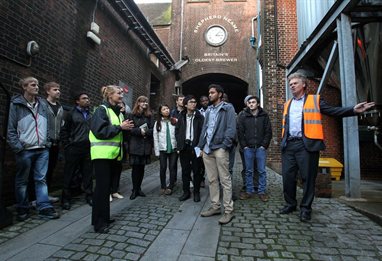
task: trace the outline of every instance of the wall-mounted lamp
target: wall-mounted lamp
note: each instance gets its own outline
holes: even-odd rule
[[[39,47],[39,46],[36,41],[29,41],[27,44],[27,46],[26,51],[29,56],[34,56],[38,54],[40,48]]]

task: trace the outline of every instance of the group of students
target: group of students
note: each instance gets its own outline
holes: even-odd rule
[[[110,85],[100,88],[103,101],[91,114],[89,98],[85,92],[79,93],[75,98],[76,105],[65,115],[59,102],[60,90],[59,84],[52,82],[43,85],[48,99],[43,99],[38,96],[38,80],[32,77],[26,77],[19,82],[24,94],[14,96],[11,101],[9,116],[7,141],[16,155],[16,169],[15,188],[17,207],[17,219],[23,221],[29,217],[28,180],[30,173],[34,180],[37,210],[42,218],[54,219],[60,217],[49,200],[47,183],[57,161],[59,143],[63,145],[65,156],[64,181],[61,203],[62,209],[70,209],[71,185],[77,172],[82,173],[82,188],[85,192],[86,201],[92,206],[92,224],[96,232],[103,233],[108,231],[108,227],[114,220],[110,219],[110,202],[113,196],[121,198],[118,189],[122,166],[121,162],[126,151],[129,155],[133,187],[130,199],[145,195],[141,188],[146,164],[150,163],[153,148],[160,161],[160,194],[167,195],[172,194],[177,178],[177,160],[179,156],[182,169],[183,193],[179,200],[184,201],[191,197],[190,185],[192,180],[194,201],[199,202],[204,168],[209,183],[210,205],[209,209],[201,213],[202,218],[221,214],[220,188],[222,190],[222,201],[225,211],[219,220],[219,224],[227,224],[234,218],[232,194],[232,173],[230,173],[230,154],[234,153],[234,142],[238,140],[243,154],[245,173],[244,190],[239,199],[249,199],[257,195],[265,203],[268,199],[266,192],[266,151],[272,138],[272,132],[268,114],[260,107],[258,97],[250,95],[245,98],[246,108],[236,116],[233,105],[224,100],[224,89],[219,84],[211,84],[208,88],[208,98],[204,96],[200,98],[202,108],[198,111],[196,98],[192,95],[177,97],[177,108],[171,112],[168,105],[160,105],[155,121],[146,96],[138,96],[131,113],[126,114],[123,110],[123,90],[118,86]],[[291,91],[294,97],[285,104],[282,143],[283,187],[286,204],[279,212],[286,215],[296,210],[296,176],[299,171],[304,183],[300,217],[301,221],[310,221],[311,205],[313,200],[315,179],[319,150],[323,148],[322,126],[317,131],[317,123],[311,128],[309,119],[310,107],[305,110],[296,100],[306,101],[304,106],[314,106],[316,116],[321,112],[339,116],[352,116],[371,108],[375,104],[364,102],[348,108],[331,107],[324,103],[319,96],[305,95],[307,77],[296,73],[289,77]],[[253,180],[255,169],[259,175],[258,187],[256,190]],[[170,178],[168,186],[166,180],[167,165],[169,166]],[[96,185],[93,193],[93,172],[95,177]],[[305,120],[302,126],[301,115]]]
[[[196,98],[192,95],[177,97],[177,108],[171,111],[168,105],[159,106],[155,121],[146,96],[138,96],[131,113],[124,113],[123,92],[120,87],[112,85],[101,87],[103,102],[91,113],[89,97],[86,92],[78,92],[74,98],[75,106],[65,113],[59,101],[60,95],[60,85],[54,82],[45,83],[44,88],[47,95],[47,99],[39,98],[38,80],[33,77],[26,77],[19,82],[24,94],[14,96],[11,101],[8,128],[8,143],[16,155],[16,194],[17,220],[23,221],[29,218],[30,203],[28,197],[28,190],[33,190],[28,186],[30,175],[33,181],[36,198],[36,208],[40,217],[50,219],[60,218],[48,194],[48,186],[51,182],[51,177],[58,159],[60,147],[64,150],[64,181],[61,198],[61,208],[69,210],[71,206],[73,180],[80,175],[81,187],[85,194],[85,200],[92,208],[92,224],[96,232],[104,233],[110,224],[114,221],[110,219],[110,201],[114,198],[124,198],[118,192],[124,154],[128,153],[133,185],[130,199],[145,195],[141,188],[146,164],[150,163],[152,149],[160,161],[160,194],[167,195],[172,194],[177,178],[177,162],[179,158],[182,169],[183,193],[178,200],[184,201],[191,197],[191,184],[193,187],[193,201],[200,202],[200,189],[204,182],[204,175],[202,170],[206,170],[210,188],[211,209],[201,216],[215,215],[220,208],[219,181],[223,188],[225,213],[219,223],[224,224],[230,222],[233,217],[232,187],[231,178],[228,169],[228,154],[232,147],[236,136],[236,115],[231,104],[223,101],[224,90],[220,85],[212,84],[209,88],[209,97],[201,96],[202,108],[198,111]],[[169,167],[170,179],[168,184],[166,180],[167,164]],[[248,193],[253,193],[250,182],[247,182]],[[95,186],[93,192],[93,174],[95,178]],[[211,105],[207,109],[208,101]]]

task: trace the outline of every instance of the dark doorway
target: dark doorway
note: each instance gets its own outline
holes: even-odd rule
[[[220,84],[224,89],[229,98],[229,102],[231,102],[235,108],[236,112],[241,111],[244,106],[244,102],[243,101],[248,92],[248,83],[247,83],[240,79],[231,75],[215,73],[211,73],[195,77],[183,83],[182,85],[183,95],[193,94],[199,101],[199,97],[203,95],[208,96],[208,86],[213,83]]]
[[[152,74],[151,73],[150,91],[150,105],[152,109],[153,107],[155,111],[157,107],[158,108],[160,101],[160,97],[159,93],[160,87],[160,82],[158,78],[157,78]]]

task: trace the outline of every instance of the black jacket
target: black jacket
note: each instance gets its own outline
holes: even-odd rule
[[[339,117],[344,117],[355,116],[353,107],[336,107],[329,105],[320,97],[320,112],[327,115]],[[325,149],[325,145],[322,140],[314,139],[310,139],[303,135],[302,140],[303,138],[304,145],[307,151],[313,152],[323,150]],[[285,130],[284,135],[281,142],[281,149],[283,150],[287,145],[287,141],[289,130],[289,116],[290,104],[288,110],[288,114],[286,115]],[[304,127],[303,123],[304,119],[302,119],[302,125],[301,129],[304,134]],[[304,102],[305,103],[307,95],[306,94]]]
[[[90,128],[92,132],[97,139],[103,140],[110,139],[114,137],[122,131],[121,127],[118,125],[112,125],[108,116],[106,110],[103,106],[99,106],[95,111],[92,117],[91,121]],[[120,111],[120,107],[118,106],[112,106],[111,104],[107,102],[103,102],[102,105],[106,106],[107,108],[111,108],[115,113],[118,117],[121,112]]]
[[[178,121],[175,127],[175,133],[177,144],[177,150],[180,151],[184,149],[185,148],[186,132],[187,123],[186,116],[187,110],[184,110],[178,114]],[[193,140],[191,145],[192,147],[196,147],[199,141],[200,136],[203,125],[204,119],[203,115],[197,110],[195,110],[195,115],[193,121]]]
[[[242,113],[239,114],[238,119],[238,137],[241,148],[247,147],[256,148],[263,146],[266,150],[269,146],[270,142],[272,138],[272,130],[270,120],[268,115],[260,106],[258,109],[258,114],[255,116],[252,114],[249,108],[245,108]]]
[[[80,111],[75,107],[68,112],[64,114],[64,124],[61,129],[60,136],[62,143],[64,147],[73,146],[84,149],[90,149],[89,135],[90,127],[90,122],[93,115],[89,112],[86,120]]]
[[[146,117],[142,114],[138,115],[132,114],[128,114],[126,118],[133,121],[135,127],[127,132],[128,148],[129,154],[141,156],[151,155],[153,146],[153,130],[154,122],[153,117]],[[140,127],[146,123],[147,125],[147,129],[145,137],[142,135]]]

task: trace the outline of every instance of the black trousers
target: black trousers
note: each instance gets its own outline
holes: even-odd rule
[[[284,198],[287,206],[294,207],[298,206],[297,205],[296,195],[297,179],[298,172],[300,174],[303,186],[303,196],[300,205],[300,210],[311,212],[312,208],[311,207],[314,199],[315,189],[315,183],[317,175],[319,159],[319,151],[315,152],[310,152],[306,150],[302,140],[297,140],[295,141],[290,141],[282,152],[282,166],[283,188]]]
[[[90,148],[80,148],[72,146],[68,146],[70,147],[65,148],[65,152],[64,181],[63,191],[62,196],[62,200],[71,200],[71,184],[74,176],[78,169],[82,175],[82,188],[85,193],[88,196],[92,194],[93,188],[92,176],[93,171],[91,167],[90,152]]]
[[[180,152],[179,156],[182,170],[182,174],[183,192],[186,193],[190,193],[190,192],[191,170],[193,173],[193,178],[194,192],[199,192],[200,190],[200,185],[202,178],[200,170],[200,161],[196,156],[194,150],[194,148],[190,146],[186,146],[184,150],[180,151]]]
[[[111,184],[112,178],[120,173],[120,161],[115,160],[103,159],[97,159],[93,160],[93,164],[95,176],[96,184],[93,196],[92,217],[92,223],[91,223],[96,231],[103,227],[107,225],[110,218],[110,203],[109,198],[111,191]]]
[[[119,171],[115,171],[112,176],[111,179],[111,194],[119,192],[120,180],[122,169],[122,161],[118,161],[119,164],[118,169],[119,167]]]
[[[137,191],[136,192],[141,190],[141,187],[144,175],[144,171],[145,165],[132,165],[132,171],[131,171],[133,187],[133,191]]]
[[[174,186],[174,185],[176,178],[177,172],[177,161],[178,155],[177,157],[177,152],[167,153],[163,151],[160,151],[160,157],[159,155],[160,165],[160,176],[161,188],[164,189],[166,188],[166,180],[167,162],[170,176],[170,183],[169,187],[171,190]]]
[[[59,153],[59,145],[53,144],[49,150],[49,159],[48,168],[46,176],[46,180],[48,188],[48,191],[50,191],[53,173],[55,168],[57,164]]]

